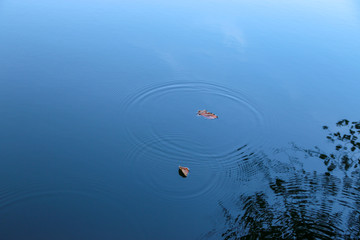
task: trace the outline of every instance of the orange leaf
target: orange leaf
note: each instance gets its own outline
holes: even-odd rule
[[[208,119],[217,119],[218,117],[218,116],[212,113],[205,110],[199,110],[197,114],[197,115],[202,116]]]
[[[179,166],[179,175],[183,177],[187,177],[187,176],[189,173],[189,168],[185,167]]]

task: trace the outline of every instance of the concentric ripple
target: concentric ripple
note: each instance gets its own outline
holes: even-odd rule
[[[220,167],[219,162],[215,157],[211,158],[179,151],[178,146],[185,144],[197,144],[178,136],[172,136],[159,139],[154,139],[144,143],[141,147],[138,145],[129,153],[127,158],[128,170],[132,172],[133,181],[143,191],[150,191],[150,195],[155,194],[163,198],[170,199],[191,199],[199,197],[204,197],[217,199],[225,197],[226,192],[222,191],[226,183],[225,172],[219,171]],[[190,167],[190,173],[187,179],[179,176],[178,171],[179,165]]]
[[[255,105],[254,101],[244,94],[218,85],[198,82],[180,83],[175,82],[166,84],[154,86],[144,89],[126,99],[121,114],[127,134],[128,139],[139,145],[143,145],[147,139],[160,139],[164,136],[175,135],[183,135],[190,141],[197,144],[185,144],[181,145],[182,151],[206,157],[213,157],[222,158],[230,154],[241,145],[249,144],[260,145],[263,140],[262,133],[264,129],[264,117]],[[212,120],[196,117],[197,110],[205,109],[218,115],[220,119]]]
[[[252,100],[243,93],[237,92],[218,85],[198,82],[181,83],[173,82],[144,89],[126,99],[122,108],[121,114],[127,135],[125,139],[134,144],[134,148],[129,154],[126,160],[135,182],[139,183],[139,187],[143,187],[165,198],[193,198],[203,196],[211,196],[217,199],[224,199],[230,191],[225,190],[231,188],[231,178],[242,179],[248,179],[256,175],[256,166],[252,167],[251,158],[247,163],[244,155],[239,158],[238,146],[260,146],[263,140],[264,118]],[[198,110],[205,109],[218,115],[219,119],[211,120],[196,116]],[[190,167],[190,175],[187,179],[183,179],[178,176],[177,171],[179,165]],[[241,170],[250,172],[241,173],[237,170],[240,166]]]

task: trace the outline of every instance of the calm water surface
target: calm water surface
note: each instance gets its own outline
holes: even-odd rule
[[[360,4],[354,0],[284,1],[122,1],[112,0],[38,1],[2,0],[0,7],[0,239],[36,239],[261,239],[266,238],[289,239],[357,239],[360,235],[360,145],[359,140],[360,78]],[[202,108],[214,113],[220,117],[212,121],[195,115]],[[190,167],[188,178],[178,176],[178,165]]]

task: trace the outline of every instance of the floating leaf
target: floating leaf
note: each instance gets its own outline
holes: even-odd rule
[[[179,175],[185,178],[189,173],[189,168],[185,167],[179,166]]]
[[[208,119],[217,119],[218,117],[218,116],[212,113],[205,110],[199,110],[197,114],[198,116],[202,116]]]

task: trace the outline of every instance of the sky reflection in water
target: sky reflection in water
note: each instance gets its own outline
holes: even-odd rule
[[[355,170],[357,148],[352,152],[351,138],[348,150],[339,144],[336,122],[348,118],[350,125],[341,127],[343,131],[359,118],[357,110],[360,106],[358,60],[360,56],[360,10],[356,1],[159,1],[38,1],[34,2],[5,0],[0,3],[0,210],[0,233],[11,239],[28,239],[29,235],[37,239],[146,239],[183,239],[184,235],[190,239],[235,239],[242,236],[312,237],[353,237],[359,235],[359,174],[350,174]],[[220,119],[210,120],[195,117],[201,108],[216,113]],[[188,166],[191,172],[185,180],[178,175],[178,165]]]

